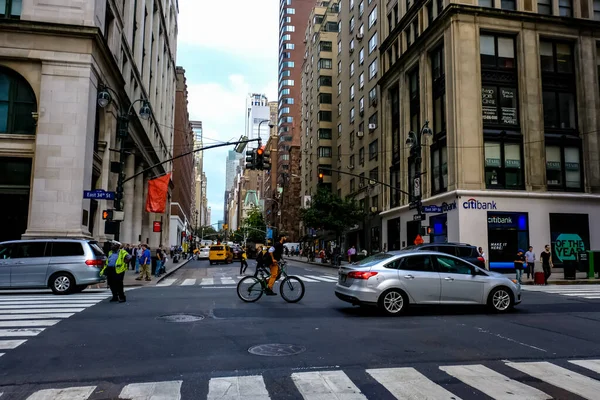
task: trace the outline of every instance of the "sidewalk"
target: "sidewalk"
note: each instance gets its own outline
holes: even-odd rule
[[[600,278],[592,278],[588,279],[586,272],[576,272],[576,279],[564,279],[564,273],[562,268],[553,268],[552,273],[547,284],[558,285],[592,284],[600,284]],[[337,268],[329,263],[322,263],[319,261],[309,262],[306,257],[288,256],[284,258],[308,264],[316,265],[324,267]],[[522,285],[534,285],[533,279],[527,279],[525,275],[522,279]],[[512,272],[510,273],[502,273],[508,278],[513,279],[517,276]],[[342,261],[342,265],[347,265],[348,261]],[[316,260],[321,260],[317,258]]]
[[[166,273],[159,278],[152,276],[152,281],[136,280],[136,278],[140,275],[133,270],[128,270],[125,272],[124,283],[124,287],[134,287],[155,286],[163,280],[188,263],[192,258],[186,260],[182,260],[177,263],[173,263],[171,259],[167,262],[166,267]]]

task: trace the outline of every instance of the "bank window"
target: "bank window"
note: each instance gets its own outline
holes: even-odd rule
[[[22,0],[4,0],[0,2],[0,18],[14,18],[18,19],[20,17],[22,9]]]
[[[573,5],[572,0],[559,0],[559,14],[560,16],[571,17],[573,16]]]
[[[561,74],[572,74],[574,69],[573,66],[574,62],[572,52],[573,54],[572,46],[568,43],[554,42],[545,40],[540,42],[540,60],[542,72],[553,72]]]
[[[491,189],[524,189],[522,154],[522,147],[521,143],[512,143],[505,141],[494,142],[486,141],[484,144],[484,159],[486,188]]]
[[[552,15],[553,11],[552,9],[553,7],[552,0],[538,0],[537,4],[538,8],[538,12],[539,14],[548,15]]]
[[[600,21],[600,0],[593,0],[593,19],[597,21]]]
[[[506,10],[516,10],[516,0],[501,0],[501,9]]]
[[[583,176],[580,159],[580,148],[575,146],[561,145],[546,145],[546,174],[548,189],[571,191],[577,191],[582,190]]]
[[[493,7],[493,0],[479,0],[478,3],[479,6],[482,7]]]
[[[444,135],[446,130],[445,103],[445,82],[444,55],[443,46],[440,46],[431,53],[432,77],[433,107],[433,131],[435,135]]]
[[[484,34],[480,35],[480,55],[482,68],[486,67],[508,69],[512,69],[516,68],[515,57],[515,51],[514,38],[510,37]]]
[[[436,194],[447,191],[448,183],[448,165],[446,140],[444,139],[431,145],[431,157],[432,179],[432,194]]]
[[[420,102],[419,79],[419,75],[418,66],[416,66],[408,73],[409,97],[410,128],[410,130],[416,133],[419,133],[420,127],[420,122],[419,118],[420,110]]]
[[[462,274],[467,275],[472,273],[473,268],[461,260],[443,256],[435,256],[439,270],[439,272],[443,273]]]
[[[0,68],[0,133],[17,134],[28,134],[33,135],[36,131],[36,125],[33,115],[37,110],[37,104],[34,92],[28,82],[22,77],[16,73],[6,69]]]

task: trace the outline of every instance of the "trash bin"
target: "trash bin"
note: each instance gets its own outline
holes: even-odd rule
[[[568,261],[563,264],[563,271],[564,279],[568,280],[566,279],[572,280],[576,279],[577,263],[576,261]]]

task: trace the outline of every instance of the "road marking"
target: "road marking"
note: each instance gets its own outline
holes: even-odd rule
[[[65,304],[53,304],[31,305],[9,305],[3,306],[5,305],[0,305],[0,310],[19,309],[36,309],[55,308],[59,308],[82,307],[91,307],[97,303],[87,303],[85,304],[71,304],[73,305]]]
[[[0,349],[3,350],[13,349],[19,346],[27,341],[28,340],[0,340]]]
[[[163,400],[161,399],[177,400],[181,399],[181,390],[182,381],[168,381],[164,382],[160,382],[142,383],[130,384],[124,387],[119,396],[119,399],[138,400]]]
[[[593,371],[597,373],[600,373],[600,360],[571,360],[570,363],[574,364]]]
[[[21,337],[36,336],[45,330],[45,328],[25,328],[21,329],[17,328],[18,329],[0,329],[0,337]]]
[[[90,386],[86,387],[77,387],[61,389],[47,389],[38,391],[33,394],[26,399],[29,400],[86,400],[93,392],[96,388],[96,386]]]
[[[209,390],[207,400],[216,400],[220,399],[235,400],[243,400],[247,399],[256,400],[269,400],[270,396],[267,390],[262,376],[256,375],[254,376],[225,377],[211,378],[209,382]]]
[[[322,371],[320,372],[312,372],[292,373],[291,378],[305,400],[320,400],[325,399],[348,400],[368,400],[360,391],[343,371]]]
[[[584,398],[592,400],[598,398],[598,393],[600,390],[600,382],[586,376],[573,372],[569,370],[552,364],[548,362],[508,362],[507,365],[526,374],[543,381],[576,394]]]
[[[49,313],[76,313],[85,310],[85,308],[67,308],[63,309],[59,308],[47,309],[41,309],[37,308],[32,310],[23,309],[17,310],[0,310],[0,314],[28,314]]]
[[[302,280],[306,282],[322,282],[320,281],[306,277],[307,276],[302,276],[298,275],[298,277]]]
[[[52,326],[61,321],[59,320],[27,320],[23,321],[0,321],[0,327],[4,328],[9,327],[21,327],[44,326]]]
[[[490,397],[497,400],[509,400],[516,399],[541,400],[552,399],[552,397],[537,389],[517,381],[511,379],[483,365],[476,365],[448,366],[440,366],[439,369],[454,377],[468,385],[484,393]]]
[[[173,284],[173,283],[177,281],[177,279],[173,278],[166,278],[156,285],[157,286],[169,286]]]
[[[222,284],[227,285],[236,284],[236,283],[233,279],[228,277],[225,277],[221,279]]]
[[[65,296],[58,296],[50,295],[48,296],[8,296],[0,297],[0,302],[11,301],[34,301],[38,300],[50,302],[57,301],[87,301],[92,302],[97,301],[101,301],[109,297],[108,295],[98,296],[81,297]]]
[[[585,296],[582,298],[587,299],[600,299],[600,296]]]
[[[380,369],[369,369],[365,371],[382,385],[399,400],[421,399],[434,400],[451,400],[461,400],[461,399],[434,382],[413,368],[384,368]]]
[[[212,278],[202,278],[201,285],[214,285],[214,279]]]
[[[1,357],[6,353],[0,353],[0,357]],[[2,394],[3,393],[0,393],[0,397]]]
[[[227,289],[236,288],[236,286],[216,286],[212,285],[214,286],[207,286],[203,288],[205,289]]]
[[[89,306],[94,305],[98,303],[103,300],[99,300],[94,302],[87,300],[89,301],[51,301],[37,300],[35,301],[0,301],[0,306],[17,305],[50,305],[63,306],[67,305],[74,306]]]
[[[181,284],[181,286],[191,286],[196,284],[196,279],[185,279]]]
[[[318,276],[308,275],[309,278],[314,279],[321,281],[330,283],[331,282],[337,282],[337,279],[328,278],[320,276]]]
[[[40,318],[68,318],[74,315],[74,313],[51,313],[47,314],[36,314],[14,315],[0,315],[0,320],[26,320]]]

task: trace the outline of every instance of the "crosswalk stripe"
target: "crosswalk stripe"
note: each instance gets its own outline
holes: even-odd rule
[[[53,304],[31,305],[0,305],[0,313],[2,310],[17,309],[37,309],[56,308],[60,308],[83,307],[89,307],[94,305],[97,303],[86,303],[84,304],[71,304],[73,305],[65,304]]]
[[[119,399],[138,400],[161,400],[166,399],[173,400],[177,400],[181,399],[181,390],[182,381],[167,381],[163,382],[155,382],[130,384],[124,387],[119,396]]]
[[[21,337],[36,336],[45,330],[45,328],[17,328],[15,329],[0,329],[0,337]]]
[[[293,373],[291,378],[305,400],[320,400],[325,399],[348,400],[368,400],[343,371],[322,371],[318,372],[311,372]]]
[[[74,306],[88,306],[95,305],[102,300],[94,301],[74,301],[70,302],[68,301],[54,302],[50,302],[41,300],[31,301],[23,300],[25,301],[13,301],[7,302],[9,301],[0,302],[0,306],[17,305],[57,305],[63,306],[67,305]]]
[[[196,279],[185,279],[181,284],[181,286],[188,286],[195,285],[196,281]]]
[[[0,340],[0,350],[4,350],[13,349],[19,346],[27,341],[28,340]]]
[[[222,284],[228,285],[232,284],[236,284],[236,280],[235,282],[232,278],[221,278]]]
[[[497,400],[525,399],[532,400],[542,400],[551,399],[552,397],[537,389],[509,378],[483,365],[446,366],[438,367],[443,371],[470,386]]]
[[[310,283],[317,282],[322,282],[315,279],[309,278],[305,276],[299,276],[297,275],[302,281],[307,282],[312,282]]]
[[[0,321],[0,327],[4,328],[11,327],[21,327],[44,326],[52,326],[61,321],[59,320],[23,320],[19,321]]]
[[[50,295],[46,296],[8,296],[0,297],[0,303],[8,301],[40,301],[53,302],[57,301],[60,302],[83,301],[101,301],[109,297],[108,295],[96,296],[74,297],[70,295],[66,296],[61,296]]]
[[[408,368],[393,368],[371,369],[365,371],[389,391],[393,395],[400,400],[418,399],[437,400],[447,400],[452,399],[457,400],[461,399],[429,379],[415,369],[407,367]]]
[[[598,398],[598,393],[600,390],[600,382],[593,379],[547,362],[508,362],[507,365],[524,373],[538,379],[546,382],[552,385],[566,390],[588,399],[592,400]]]
[[[565,296],[573,296],[571,297],[578,296],[584,296],[595,295],[599,293],[597,292],[585,292],[581,293],[559,293]]]
[[[319,276],[307,275],[307,277],[321,281],[326,282],[335,282],[338,280],[336,279],[328,278],[321,276]]]
[[[173,283],[177,281],[177,279],[173,278],[166,278],[156,285],[157,286],[169,286],[173,284]]]
[[[600,360],[570,360],[569,362],[573,364],[577,365],[595,372],[600,374]]]
[[[214,279],[212,278],[202,278],[201,283],[201,285],[214,285]]]
[[[61,389],[47,389],[38,391],[33,394],[26,399],[29,400],[86,400],[92,394],[96,387],[97,386],[89,386],[85,387],[76,387]]]
[[[0,315],[0,321],[7,320],[13,321],[18,320],[24,320],[44,318],[69,318],[75,314],[73,313],[49,313],[47,314],[35,314],[13,315]]]
[[[76,313],[85,310],[85,308],[70,308],[60,309],[62,308],[42,309],[37,308],[32,310],[25,309],[15,310],[10,309],[8,310],[0,310],[0,319],[2,314],[25,314],[54,313]]]
[[[213,378],[209,380],[209,390],[207,400],[217,400],[221,399],[234,400],[243,400],[247,399],[256,400],[269,400],[270,396],[267,390],[262,376],[257,375],[253,376],[225,377]]]
[[[582,298],[589,299],[600,299],[600,296],[585,296]]]

